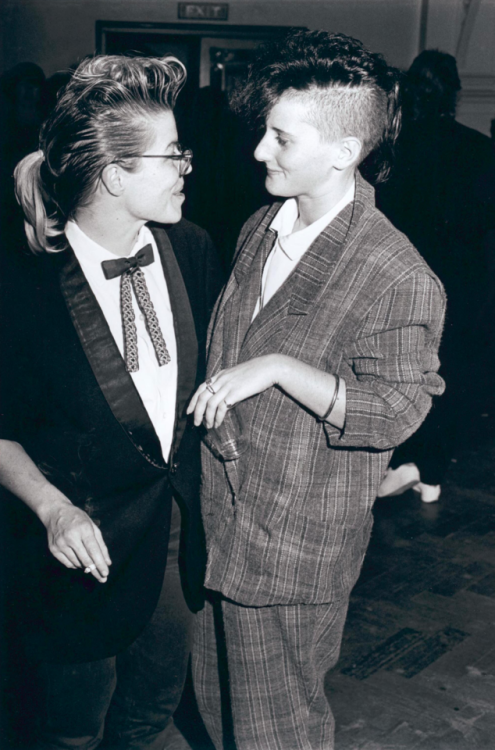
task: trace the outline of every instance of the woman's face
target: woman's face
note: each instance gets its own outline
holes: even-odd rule
[[[257,160],[266,164],[267,169],[266,188],[273,195],[284,197],[299,197],[316,198],[327,191],[334,169],[337,144],[324,139],[318,129],[309,123],[307,98],[303,95],[288,96],[284,94],[271,110],[266,121],[266,132],[253,154]]]
[[[182,191],[184,184],[184,178],[179,176],[180,162],[162,158],[141,158],[136,171],[126,173],[125,206],[134,219],[164,223],[176,223],[182,218],[182,207],[185,197]],[[164,156],[178,154],[178,137],[175,119],[172,111],[166,111],[150,119],[150,125],[154,134],[154,139],[148,148],[143,151],[143,155]]]

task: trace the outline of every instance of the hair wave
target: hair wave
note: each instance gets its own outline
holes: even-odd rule
[[[14,173],[16,196],[24,212],[28,243],[34,252],[56,252],[67,247],[64,231],[67,220],[73,218],[77,208],[86,204],[93,195],[104,168],[111,163],[117,163],[131,171],[136,168],[137,158],[128,155],[140,153],[148,147],[153,136],[149,118],[173,109],[178,95],[186,80],[185,66],[176,57],[153,58],[110,56],[101,55],[83,60],[60,95],[52,113],[42,127],[40,135],[40,151],[27,155],[17,166]]]

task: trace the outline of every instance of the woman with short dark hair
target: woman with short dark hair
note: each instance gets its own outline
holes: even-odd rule
[[[337,33],[293,32],[260,55],[238,97],[238,106],[265,126],[254,157],[267,166],[266,190],[284,199],[254,213],[241,232],[233,272],[214,313],[208,352],[208,378],[196,392],[189,409],[209,430],[203,453],[202,504],[208,551],[206,585],[210,591],[204,610],[199,614],[193,659],[195,686],[202,715],[217,749],[225,742],[227,694],[232,708],[232,723],[237,750],[331,750],[334,720],[324,692],[325,673],[337,662],[351,588],[358,577],[371,531],[373,502],[394,448],[418,427],[444,383],[436,372],[445,298],[440,284],[418,253],[375,207],[373,188],[359,175],[358,165],[377,148],[385,149],[398,127],[397,73],[358,41]],[[222,685],[223,654],[227,654],[228,680]],[[383,175],[386,166],[377,159],[377,172]]]

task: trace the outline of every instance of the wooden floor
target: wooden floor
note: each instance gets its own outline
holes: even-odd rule
[[[479,406],[467,428],[469,450],[461,451],[452,466],[438,503],[424,506],[412,491],[395,498],[378,500],[375,507],[375,528],[360,579],[353,592],[340,661],[326,679],[327,694],[336,718],[336,750],[495,750],[495,407]],[[164,750],[213,750],[194,705],[194,698],[190,685],[176,716],[177,728]]]
[[[495,750],[495,413],[481,412],[487,405],[479,407],[469,428],[471,449],[460,452],[452,466],[438,503],[424,505],[412,491],[395,498],[378,500],[375,507],[375,527],[362,574],[353,592],[340,661],[326,679],[327,694],[336,718],[336,750]],[[179,711],[177,722],[188,742],[182,736],[170,745],[170,750],[212,750],[204,735],[189,698]]]
[[[326,678],[327,693],[337,719],[336,746],[337,750],[469,750],[495,748],[495,440],[485,427],[485,440],[474,449],[458,454],[438,503],[424,506],[411,490],[403,496],[376,501],[374,533],[360,580],[354,589],[339,666]]]

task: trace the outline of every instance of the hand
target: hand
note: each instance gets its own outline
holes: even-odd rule
[[[52,502],[44,514],[39,515],[47,529],[49,549],[56,559],[68,568],[84,568],[85,572],[90,572],[101,584],[107,581],[111,560],[100,530],[91,519],[88,514],[67,500],[66,501]]]
[[[271,354],[252,359],[246,362],[220,372],[207,381],[214,393],[209,390],[206,383],[201,384],[194,395],[187,409],[188,414],[194,413],[194,422],[197,427],[204,421],[206,429],[216,428],[220,426],[228,409],[237,403],[266,390],[277,382],[278,372],[281,365],[281,355]]]

